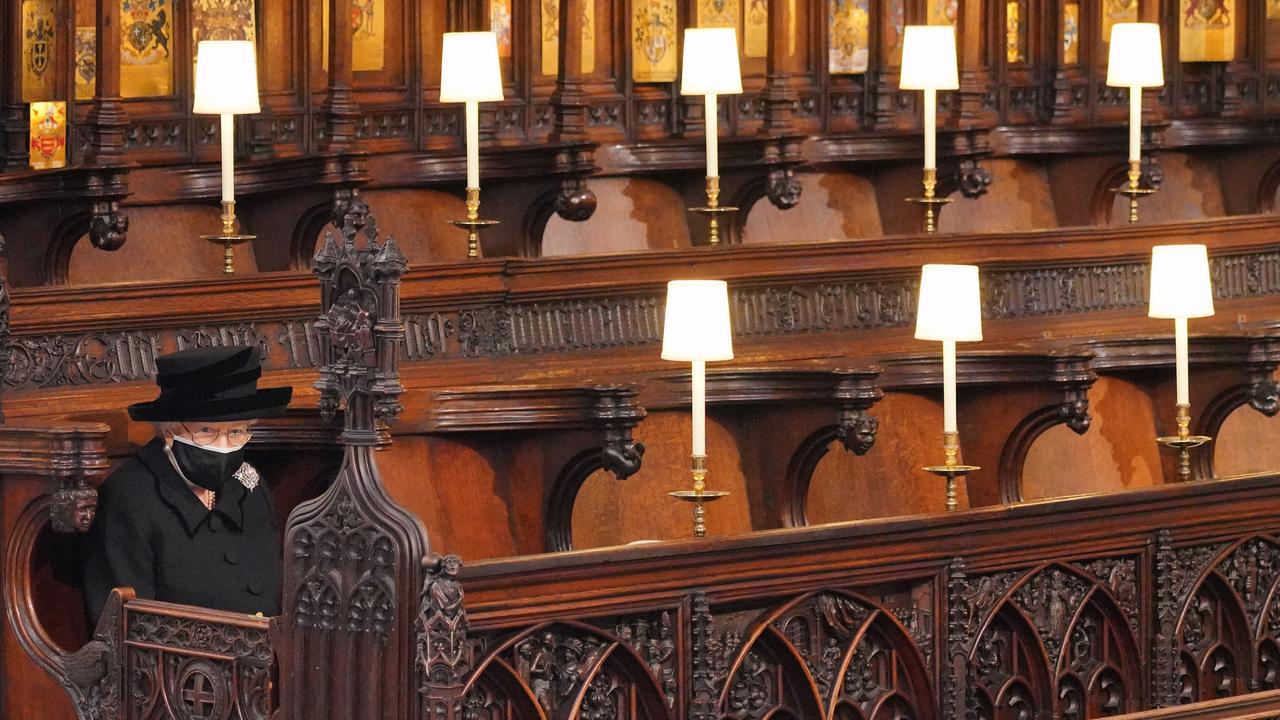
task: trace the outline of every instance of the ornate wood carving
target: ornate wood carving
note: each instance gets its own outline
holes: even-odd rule
[[[456,555],[438,556],[430,553],[424,561],[424,579],[415,626],[416,644],[415,665],[417,677],[417,690],[422,697],[424,717],[450,717],[464,681],[471,669],[472,649],[467,637],[468,625],[463,600],[463,591],[457,577],[463,563]]]
[[[451,296],[410,303],[404,320],[406,327],[405,359],[412,364],[455,359],[490,360],[537,354],[589,352],[657,343],[660,339],[662,295],[653,289],[624,292],[610,290],[559,298],[513,298],[477,304],[473,297]],[[260,344],[267,369],[320,366],[320,337],[304,317],[264,320],[247,317],[237,320],[159,327],[146,324],[82,332],[20,334],[9,340],[9,355],[14,359],[4,379],[8,388],[21,391],[64,385],[94,385],[146,379],[154,375],[153,355],[196,344]],[[785,284],[764,280],[731,288],[733,324],[739,338],[788,337],[909,326],[915,301],[914,277],[904,271],[889,279],[872,279],[853,271],[817,280]],[[1075,262],[1052,268],[1025,266],[994,270],[984,273],[985,317],[1003,320],[1067,315],[1146,307],[1147,265],[1137,261]],[[1219,301],[1280,296],[1280,252],[1260,249],[1213,256],[1211,264]]]
[[[378,240],[375,220],[353,201],[342,208],[341,239],[327,236],[313,263],[321,282],[322,313],[315,326],[320,342],[320,409],[328,418],[343,408],[345,456],[337,478],[321,497],[301,504],[290,515],[285,536],[284,624],[288,646],[282,651],[285,672],[295,678],[283,697],[294,717],[409,719],[420,705],[415,664],[419,642],[414,627],[422,609],[416,588],[421,588],[426,537],[420,522],[387,496],[372,453],[401,411],[398,346],[405,335],[399,307],[399,282],[408,265],[392,239]],[[448,571],[429,586],[447,595]],[[301,668],[330,667],[332,674],[306,673]]]

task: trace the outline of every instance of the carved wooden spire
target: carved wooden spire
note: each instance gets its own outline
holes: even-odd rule
[[[334,720],[408,720],[418,713],[415,628],[427,541],[421,522],[388,497],[372,453],[401,411],[397,348],[405,335],[399,307],[399,283],[408,265],[392,238],[380,243],[372,216],[349,212],[342,220],[340,239],[328,234],[314,260],[314,270],[321,280],[322,313],[316,325],[322,355],[319,388],[321,409],[328,417],[343,409],[345,456],[336,480],[320,498],[299,505],[290,516],[285,537],[284,612],[282,620],[288,640],[278,651],[282,666],[282,707],[287,717],[297,719],[325,717]]]

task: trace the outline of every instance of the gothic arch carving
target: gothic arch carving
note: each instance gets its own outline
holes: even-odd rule
[[[807,717],[824,718],[929,718],[937,716],[932,685],[923,652],[894,614],[875,601],[847,591],[823,590],[804,594],[760,615],[741,634],[742,642],[732,653],[717,703],[718,714],[742,718]],[[723,645],[733,645],[734,632],[724,636]]]
[[[1141,701],[1141,665],[1138,654],[1136,615],[1126,610],[1108,584],[1110,580],[1062,563],[1050,563],[1021,574],[1005,573],[987,576],[964,599],[972,609],[992,608],[980,623],[966,661],[967,703],[981,709],[985,717],[999,717],[1002,712],[1032,712],[1043,708],[1066,720],[1081,720],[1137,710]]]
[[[542,624],[520,631],[494,647],[479,664],[463,690],[463,706],[486,707],[507,702],[515,710],[510,717],[514,720],[578,717],[612,717],[618,720],[670,720],[672,716],[659,681],[643,658],[621,637],[580,622],[562,621]],[[636,710],[635,716],[629,714],[633,706]]]
[[[1280,543],[1268,536],[1254,536],[1228,545],[1216,553],[1198,570],[1191,591],[1180,601],[1174,635],[1177,682],[1173,702],[1180,704],[1256,691],[1280,686],[1277,670],[1280,659],[1280,603]]]

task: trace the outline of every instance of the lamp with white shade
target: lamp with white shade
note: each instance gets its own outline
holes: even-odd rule
[[[202,41],[198,44],[194,76],[194,93],[193,114],[220,114],[221,146],[221,178],[222,234],[201,236],[206,240],[222,244],[224,248],[224,274],[234,274],[233,246],[254,239],[254,235],[238,234],[235,228],[236,223],[234,193],[234,115],[239,114],[252,114],[260,112],[254,44],[250,41]]]
[[[946,510],[951,511],[957,508],[955,479],[981,468],[975,466],[958,464],[958,456],[960,447],[956,408],[956,342],[982,340],[981,305],[978,266],[967,265],[927,264],[922,267],[915,337],[922,340],[941,341],[943,345],[944,461],[942,465],[928,466],[923,469],[946,479]]]
[[[936,207],[949,201],[935,197],[937,180],[936,144],[937,90],[954,90],[959,89],[955,31],[952,25],[927,25],[905,27],[900,84],[900,90],[923,90],[924,160],[924,197],[911,200],[924,204],[926,211],[925,231],[932,234],[936,229]]]
[[[499,60],[497,37],[492,31],[477,32],[453,32],[444,34],[442,45],[440,101],[444,103],[465,103],[465,136],[467,181],[466,190],[467,219],[451,221],[454,225],[468,231],[468,258],[479,258],[479,231],[498,222],[479,218],[480,195],[479,168],[479,103],[504,100]]]
[[[738,209],[719,205],[720,185],[718,151],[718,95],[742,94],[741,77],[736,30],[732,28],[688,28],[685,32],[681,85],[681,95],[703,95],[705,103],[706,179],[707,207],[690,209],[694,212],[707,215],[709,220],[709,243],[716,246],[719,242],[719,215],[734,212]]]
[[[1159,442],[1180,451],[1179,476],[1182,481],[1190,480],[1190,450],[1213,440],[1210,436],[1190,435],[1190,419],[1188,329],[1188,319],[1207,317],[1214,315],[1213,295],[1206,246],[1201,244],[1157,246],[1153,247],[1149,299],[1149,317],[1175,320],[1176,423],[1177,435],[1157,438]]]
[[[706,362],[733,359],[733,354],[727,283],[715,280],[675,280],[668,283],[661,359],[690,362],[692,367],[692,458],[693,490],[671,491],[671,496],[694,504],[694,537],[705,537],[706,531],[704,503],[724,497],[728,492],[705,490],[706,473],[705,374]]]
[[[1129,102],[1128,185],[1116,191],[1130,198],[1130,223],[1138,222],[1137,201],[1140,196],[1150,194],[1154,190],[1139,188],[1141,153],[1142,101],[1144,87],[1161,87],[1164,83],[1160,26],[1156,23],[1117,23],[1112,26],[1106,84],[1110,86],[1129,88]]]

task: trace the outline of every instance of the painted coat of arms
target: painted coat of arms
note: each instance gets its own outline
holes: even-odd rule
[[[678,75],[677,54],[677,14],[675,0],[633,0],[633,39],[632,43],[633,65],[633,81],[638,82],[673,82]]]
[[[121,77],[122,94],[127,97],[167,95],[172,91],[172,59],[170,41],[172,28],[170,16],[171,7],[168,0],[122,0]]]
[[[54,102],[34,102],[30,104],[30,141],[29,162],[31,169],[38,170],[64,167],[66,163],[66,103],[62,101]]]
[[[94,96],[96,88],[96,26],[83,26],[75,28],[75,51],[74,55],[75,71],[75,96],[77,100],[90,99]]]
[[[868,0],[829,0],[829,20],[830,34],[829,57],[829,71],[833,74],[856,74],[865,72],[868,66],[869,44],[869,21]]]
[[[192,4],[192,39],[194,44],[204,40],[255,40],[255,22],[254,9],[252,0],[194,0]]]
[[[56,58],[56,20],[54,4],[49,0],[25,0],[22,4],[23,32],[22,37],[23,69],[22,91],[24,100],[28,102],[46,100],[54,96],[54,73],[50,72]]]
[[[1067,64],[1074,64],[1079,62],[1079,39],[1080,35],[1079,18],[1079,3],[1067,3],[1062,6],[1063,62]]]
[[[697,27],[738,27],[740,18],[740,7],[739,0],[699,0],[697,7]]]
[[[1235,59],[1235,0],[1181,0],[1181,12],[1182,26],[1179,33],[1180,47],[1180,61],[1185,62],[1204,62],[1229,61]]]

